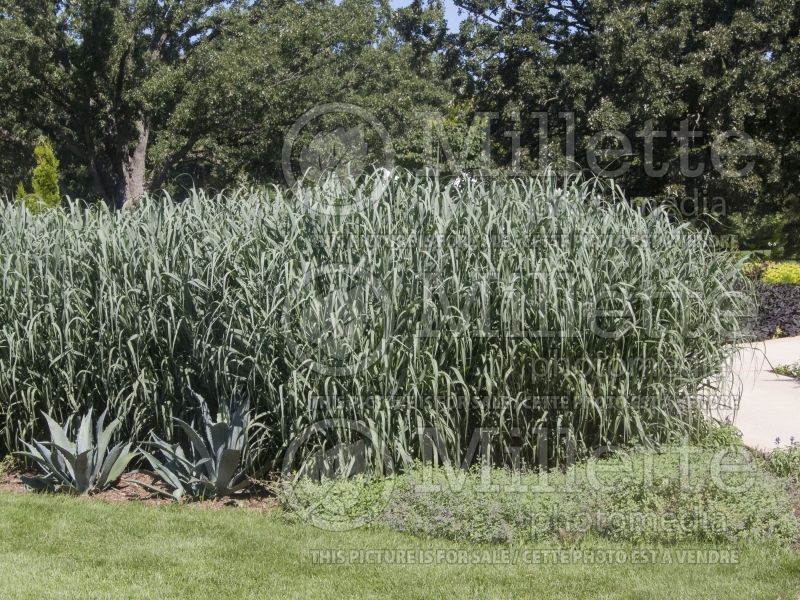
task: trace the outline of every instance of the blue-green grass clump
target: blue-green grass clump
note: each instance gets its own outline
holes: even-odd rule
[[[701,435],[707,414],[727,393],[727,363],[749,309],[747,286],[734,256],[717,251],[710,233],[672,222],[667,211],[639,213],[614,188],[548,174],[529,180],[467,180],[457,186],[433,179],[377,174],[358,180],[334,180],[288,190],[239,190],[212,196],[197,190],[183,203],[151,197],[136,211],[115,213],[78,204],[36,215],[14,205],[0,207],[0,447],[7,452],[42,430],[41,411],[58,420],[93,406],[123,420],[121,434],[132,440],[171,435],[172,417],[187,417],[194,407],[184,390],[191,388],[207,398],[248,397],[254,411],[248,463],[256,470],[298,466],[313,452],[367,436],[366,462],[390,471],[413,464],[432,446],[459,463],[477,428],[492,428],[496,459],[509,463],[517,453],[525,461],[561,462],[567,454],[610,443],[654,446],[677,437]],[[327,425],[291,445],[312,424],[327,420]],[[537,442],[537,431],[551,434],[547,448]]]

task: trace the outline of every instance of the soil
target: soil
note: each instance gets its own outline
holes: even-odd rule
[[[139,502],[156,507],[175,503],[172,499],[151,491],[141,484],[162,489],[157,479],[147,472],[137,471],[124,474],[113,488],[93,493],[88,499],[110,503]],[[238,493],[229,497],[196,501],[186,501],[181,504],[206,509],[236,508],[254,511],[269,511],[277,508],[278,502],[275,496],[256,482],[251,491]],[[12,472],[0,474],[0,492],[27,493],[34,493],[21,482],[20,477],[23,473]]]

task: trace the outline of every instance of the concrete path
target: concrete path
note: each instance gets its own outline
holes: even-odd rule
[[[793,363],[800,360],[800,337],[792,337],[761,342],[748,349],[743,349],[735,359],[734,368],[742,381],[742,395],[739,410],[733,423],[742,431],[744,444],[763,450],[773,450],[779,437],[781,446],[788,445],[792,438],[800,443],[800,380],[777,375],[770,370],[775,366]]]

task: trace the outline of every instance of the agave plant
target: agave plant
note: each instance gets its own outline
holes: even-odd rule
[[[220,411],[215,422],[211,417],[207,402],[198,394],[191,392],[192,397],[196,400],[200,407],[202,433],[184,420],[173,418],[173,422],[185,433],[189,443],[186,449],[178,443],[169,443],[154,435],[150,445],[160,453],[161,459],[143,449],[142,453],[147,459],[155,472],[172,490],[170,494],[178,502],[184,497],[197,498],[218,497],[230,495],[245,488],[248,482],[240,466],[246,442],[246,434],[250,419],[249,404],[236,395],[230,404],[220,402]],[[151,490],[161,492],[148,485]]]
[[[72,416],[62,427],[48,415],[43,413],[50,431],[51,442],[41,442],[34,440],[32,444],[22,441],[29,451],[17,453],[35,461],[42,471],[40,475],[22,477],[23,482],[31,488],[79,494],[87,494],[107,488],[117,480],[137,453],[130,443],[121,443],[109,449],[110,440],[122,421],[114,419],[108,426],[104,427],[107,410],[102,413],[95,425],[96,442],[92,430],[92,409],[81,420],[75,443],[70,440]]]

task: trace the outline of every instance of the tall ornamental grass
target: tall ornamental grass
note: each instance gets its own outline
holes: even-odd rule
[[[314,187],[233,192],[211,197],[198,190],[184,203],[153,197],[131,214],[78,206],[33,216],[14,204],[0,207],[0,446],[9,451],[42,429],[41,410],[59,420],[91,406],[122,417],[126,436],[168,435],[172,415],[188,417],[194,407],[186,391],[190,387],[209,399],[246,395],[255,409],[250,440],[251,468],[268,469],[301,461],[312,449],[338,452],[335,443],[363,440],[367,459],[395,467],[429,456],[458,462],[484,440],[498,462],[564,459],[567,453],[606,444],[653,444],[700,432],[713,405],[730,399],[726,365],[750,304],[734,258],[716,250],[709,234],[672,222],[665,211],[640,214],[613,189],[548,175],[532,180],[458,181],[451,183],[383,173],[358,183],[332,180]]]

